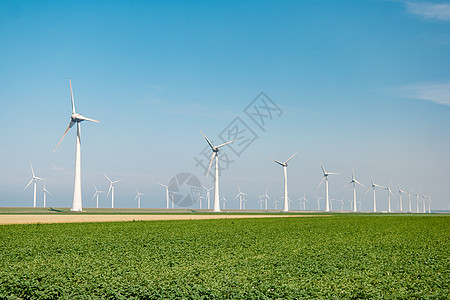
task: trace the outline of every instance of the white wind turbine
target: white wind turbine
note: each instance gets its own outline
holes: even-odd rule
[[[43,194],[43,203],[45,209],[46,206],[46,196],[47,194],[52,195],[46,188],[46,181],[44,181],[44,186],[42,190]]]
[[[354,169],[352,172],[352,179],[349,183],[344,186],[344,188],[349,185],[352,184],[353,186],[353,200],[352,204],[353,208],[353,212],[357,212],[357,208],[356,193],[356,184],[360,184],[359,185],[364,187],[364,185],[360,183],[360,182],[356,180],[354,174]]]
[[[425,200],[427,196],[423,195],[422,194],[422,199],[423,209],[423,213],[426,213],[426,207]]]
[[[412,213],[410,212],[412,212],[412,208],[411,197],[412,191],[408,191],[410,192],[406,192],[408,193],[409,201],[409,208],[408,212]]]
[[[388,211],[390,214],[391,210],[391,206],[390,195],[394,195],[393,194],[390,188],[392,181],[391,181],[389,185],[390,186],[383,188],[387,191],[388,197]]]
[[[54,151],[55,152],[58,147],[71,127],[77,123],[76,151],[75,166],[74,185],[73,200],[71,211],[82,211],[81,181],[81,128],[80,123],[83,121],[89,121],[93,122],[100,123],[99,121],[85,117],[75,111],[75,107],[73,94],[72,89],[71,79],[69,79],[70,83],[71,100],[72,108],[72,113],[70,122],[60,141],[59,142]]]
[[[33,184],[34,182],[34,194],[33,207],[36,207],[36,190],[37,180],[41,180],[45,182],[46,181],[42,178],[36,176],[33,169],[31,162],[30,160],[30,165],[32,173],[32,178],[29,183],[28,183],[24,189],[24,192],[32,182]]]
[[[239,196],[239,207],[242,211],[244,203],[245,199],[244,199],[247,194],[242,192],[240,189],[239,184],[238,186],[238,190],[239,192],[234,199],[237,199]]]
[[[202,188],[206,190],[206,195],[207,205],[207,209],[210,209],[210,192],[213,188],[214,187],[209,188],[209,189],[202,185]]]
[[[265,196],[258,196],[259,200],[258,200],[257,204],[260,204],[260,210],[264,209],[263,208],[264,200],[262,198]]]
[[[431,213],[431,204],[432,200],[431,202],[431,196],[423,196],[426,197],[428,200],[428,213]]]
[[[212,154],[209,166],[207,173],[207,175],[209,174],[214,157],[215,159],[215,185],[214,202],[214,206],[213,211],[216,212],[220,212],[220,202],[219,193],[219,172],[218,157],[218,153],[220,150],[220,148],[231,143],[237,140],[234,140],[230,141],[217,146],[214,146],[205,135],[201,132],[201,133],[206,140],[212,151]]]
[[[376,202],[376,188],[385,188],[382,186],[374,183],[372,176],[371,177],[371,186],[366,192],[366,193],[370,191],[371,188],[373,191],[373,212],[375,212],[377,211]]]
[[[268,200],[271,200],[269,196],[268,195],[268,185],[266,188],[265,194],[264,194],[259,197],[263,197],[265,200],[264,199],[265,203],[265,208],[267,211],[268,207]]]
[[[140,193],[138,189],[137,188],[136,186],[136,190],[137,194],[135,198],[133,199],[136,200],[137,198],[138,202],[138,207],[140,210],[141,206],[141,196],[144,196],[144,194]]]
[[[400,186],[398,186],[399,202],[399,208],[400,212],[403,212],[402,194],[408,194],[408,193],[400,188]]]
[[[287,186],[287,171],[288,161],[294,157],[298,152],[297,150],[291,157],[287,159],[284,163],[276,160],[272,160],[276,163],[282,166],[283,166],[284,174],[284,207],[283,211],[286,212],[290,211],[289,210],[289,200]]]
[[[107,175],[104,175],[108,180],[110,182],[110,186],[107,194],[107,197],[111,191],[112,199],[111,197],[112,201],[112,208],[114,208],[114,192],[115,184],[121,181],[121,180],[112,181]]]
[[[103,191],[97,190],[96,186],[94,185],[93,184],[95,191],[95,192],[92,198],[92,201],[95,197],[96,199],[96,208],[99,208],[99,194],[102,193],[103,193]]]
[[[306,203],[307,201],[305,193],[304,194],[301,198],[297,199],[297,200],[299,203],[299,209],[301,209],[301,205],[303,205],[303,210],[306,210]]]
[[[416,213],[419,213],[419,193],[417,193],[415,194],[416,198]]]
[[[225,209],[226,208],[226,204],[227,200],[225,196],[223,196],[222,199],[222,208]]]
[[[277,205],[279,202],[275,196],[274,201],[274,205],[276,211],[277,209]]]
[[[320,163],[323,174],[323,177],[318,187],[319,189],[324,179],[325,181],[325,195],[326,207],[325,211],[327,212],[330,211],[330,205],[328,187],[328,176],[331,175],[336,175],[340,173],[334,173],[326,172],[322,164],[319,162]]]
[[[317,196],[316,194],[315,198],[316,196],[317,210],[320,211],[320,201],[322,198]]]
[[[170,183],[169,185],[165,185],[161,183],[157,183],[160,185],[165,188],[166,192],[166,207],[168,210],[170,205],[169,202],[170,204],[169,197],[169,189],[170,185],[174,182]],[[173,204],[172,207],[173,209]]]

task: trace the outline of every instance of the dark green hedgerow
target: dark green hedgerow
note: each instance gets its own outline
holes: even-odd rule
[[[28,225],[0,226],[0,299],[91,299],[95,298],[114,299],[275,299],[330,298],[362,299],[373,298],[407,298],[440,299],[449,298],[450,264],[450,216],[398,216],[345,215],[319,218],[293,218],[139,222]]]

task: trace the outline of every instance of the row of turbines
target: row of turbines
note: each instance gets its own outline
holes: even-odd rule
[[[72,113],[70,117],[70,122],[54,151],[56,151],[69,130],[76,124],[77,125],[74,185],[71,211],[82,211],[81,182],[81,122],[86,121],[100,123],[99,121],[84,116],[76,112],[71,80],[69,78],[70,88]],[[219,185],[219,163],[218,154],[221,148],[236,141],[234,140],[226,142],[215,147],[208,138],[201,132],[207,143],[210,146],[212,153],[208,170],[206,174],[209,175],[214,160],[215,162],[214,193],[213,212],[221,212],[220,202]],[[288,162],[299,152],[297,151],[284,162],[272,160],[277,164],[283,167],[284,175],[284,201],[283,211],[288,213],[290,200],[288,195],[287,178],[287,172]],[[323,173],[323,177],[318,187],[319,188],[325,180],[325,211],[330,211],[330,202],[328,188],[328,177],[331,175],[336,175],[340,173],[327,172],[321,163],[320,165]],[[392,193],[390,186],[386,187],[376,184],[371,178],[371,186],[368,191],[373,190],[373,211],[377,212],[375,190],[378,189],[385,189],[388,194],[388,212],[391,212],[391,202],[390,197]],[[353,201],[352,206],[355,213],[357,210],[356,185],[364,186],[355,179],[353,171],[351,182],[347,185],[353,184]],[[45,179],[36,176],[30,162],[33,177],[25,189],[32,183],[34,183],[34,206],[36,207],[36,181]],[[114,208],[114,187],[120,180],[113,181],[105,175],[110,183],[108,194],[111,192],[112,198],[112,208]],[[235,197],[239,199],[239,205],[240,209],[245,209],[245,195],[238,186],[239,194]],[[166,190],[166,207],[169,208],[170,197],[169,186],[161,184]],[[210,209],[210,190],[213,188],[208,189],[204,187],[207,191],[207,208]],[[94,197],[96,197],[98,207],[98,197],[101,192],[94,185],[95,191]],[[140,199],[143,194],[139,192],[136,187],[137,194],[135,200],[137,199],[140,208]],[[411,199],[411,192],[405,192],[399,188],[400,198],[402,194],[408,194]],[[44,207],[46,195],[51,193],[46,190],[44,182]],[[432,197],[423,195],[423,198],[428,199],[430,205]],[[267,210],[267,188],[266,193],[262,196],[266,197],[265,204]],[[225,204],[226,200],[224,197],[221,203]],[[411,200],[409,203],[409,211],[411,211]],[[305,195],[302,200],[306,202]],[[173,194],[172,196],[172,208],[173,206]],[[259,202],[261,206],[262,208],[262,202]]]

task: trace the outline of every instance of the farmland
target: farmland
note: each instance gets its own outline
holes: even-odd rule
[[[354,215],[350,214],[321,218],[291,218],[245,219],[95,223],[59,224],[0,225],[0,298],[123,298],[174,298],[197,299],[251,298],[255,299],[298,298],[447,298],[449,294],[450,271],[450,217],[431,215]]]

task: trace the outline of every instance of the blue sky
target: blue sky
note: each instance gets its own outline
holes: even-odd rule
[[[70,115],[69,76],[72,80],[77,111],[102,123],[82,123],[83,207],[94,206],[92,184],[105,191],[109,187],[103,173],[114,179],[124,179],[116,188],[116,207],[134,207],[135,185],[143,192],[142,207],[161,207],[165,206],[164,191],[156,182],[167,183],[176,174],[187,171],[195,175],[206,185],[212,185],[194,161],[206,145],[200,130],[213,140],[220,142],[219,134],[238,116],[259,136],[221,175],[221,192],[229,201],[227,207],[238,207],[237,201],[231,202],[237,192],[237,183],[248,195],[248,207],[256,208],[258,198],[268,185],[271,198],[282,196],[283,170],[270,159],[285,160],[298,149],[300,153],[288,164],[289,195],[294,201],[305,193],[309,201],[307,208],[315,208],[315,195],[324,196],[323,187],[316,189],[321,179],[320,160],[329,171],[342,173],[330,179],[330,198],[351,200],[352,190],[342,188],[350,179],[353,167],[360,182],[368,186],[371,174],[377,183],[405,189],[431,195],[434,209],[449,209],[447,170],[450,163],[450,2],[438,1],[153,1],[77,1],[72,3],[49,1],[8,1],[0,0],[0,79],[1,137],[0,158],[0,206],[32,206],[32,189],[22,191],[32,175],[28,165],[31,159],[37,175],[47,179],[47,188],[54,195],[47,199],[51,206],[71,206],[76,130],[70,132],[55,154],[53,150],[68,124]],[[243,111],[263,91],[284,113],[270,120],[263,132]],[[363,209],[371,209],[371,195],[365,187],[357,190]],[[377,195],[379,209],[387,209],[386,193],[380,190]],[[111,201],[102,196],[99,204],[107,208]]]

